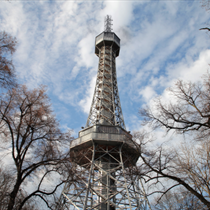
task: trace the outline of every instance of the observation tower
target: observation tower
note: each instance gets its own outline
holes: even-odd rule
[[[79,137],[71,142],[70,149],[70,156],[73,166],[77,170],[77,174],[80,178],[74,181],[70,181],[65,186],[62,192],[62,197],[60,205],[60,209],[95,210],[114,210],[127,209],[146,210],[150,208],[140,177],[132,172],[136,165],[139,155],[137,150],[132,140],[132,135],[126,129],[123,117],[118,90],[115,59],[119,56],[120,48],[120,39],[112,30],[111,17],[106,15],[105,22],[105,30],[95,38],[95,53],[99,58],[99,62],[95,90],[89,114],[86,125],[79,133]]]

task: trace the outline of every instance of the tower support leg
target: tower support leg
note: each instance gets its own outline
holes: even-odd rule
[[[123,210],[128,209],[145,210],[150,209],[148,203],[145,192],[142,186],[139,185],[139,177],[133,174],[129,174],[130,167],[134,167],[129,164],[131,156],[123,154],[122,150],[123,144],[111,146],[99,145],[93,142],[93,145],[84,151],[81,151],[80,162],[85,163],[81,165],[77,164],[77,171],[80,175],[80,180],[78,183],[74,182],[69,182],[64,188],[61,199],[65,200],[65,205],[60,209],[64,210],[68,209],[87,210]],[[80,160],[75,159],[75,164]]]

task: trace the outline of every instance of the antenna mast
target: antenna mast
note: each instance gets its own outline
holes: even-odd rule
[[[112,24],[113,26],[112,21],[113,21],[110,15],[108,15],[105,17],[104,26],[104,31],[107,32],[112,32],[113,28],[112,30]]]

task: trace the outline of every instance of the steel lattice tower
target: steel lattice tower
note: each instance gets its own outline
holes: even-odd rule
[[[71,142],[70,149],[70,155],[72,163],[80,177],[80,180],[71,181],[64,186],[59,206],[59,209],[73,209],[84,210],[88,209],[105,210],[133,209],[140,210],[146,210],[150,208],[141,180],[138,174],[132,173],[139,156],[135,146],[132,140],[132,135],[126,131],[118,92],[116,71],[115,58],[119,55],[120,47],[120,40],[116,34],[112,32],[111,25],[111,16],[105,17],[105,31],[96,37],[95,44],[95,52],[99,59],[99,63],[97,76],[95,90],[90,111],[85,128],[79,132],[79,137]]]

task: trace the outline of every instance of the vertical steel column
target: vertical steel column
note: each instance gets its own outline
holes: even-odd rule
[[[125,171],[123,162],[122,153],[122,149],[123,143],[122,146],[120,148],[120,158],[122,166],[122,171],[124,179],[126,180],[125,175]],[[129,193],[127,186],[127,184],[125,181],[125,187],[128,197],[129,204],[130,208],[130,210],[132,210],[130,198]]]
[[[114,190],[116,189],[114,178],[113,180],[112,176],[115,176],[115,172],[113,172],[114,165],[116,164],[114,160],[107,154],[100,158],[97,162],[100,169],[99,168],[99,173],[101,176],[99,184],[100,188],[101,194],[102,195],[99,199],[101,203],[99,209],[102,210],[115,210],[115,207],[112,206],[110,202],[110,197],[113,201],[115,192]],[[105,202],[103,201],[108,200]]]
[[[93,151],[91,165],[89,173],[89,175],[87,187],[85,199],[85,204],[83,210],[86,210],[87,206],[88,199],[88,195],[90,190],[91,176],[93,174],[93,170],[94,164],[93,164],[95,156],[95,144],[93,141]]]

